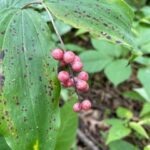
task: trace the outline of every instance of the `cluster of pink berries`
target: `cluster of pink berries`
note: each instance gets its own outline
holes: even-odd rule
[[[87,82],[89,77],[87,72],[83,71],[82,72],[83,65],[79,57],[80,56],[75,55],[72,51],[68,51],[64,52],[64,51],[58,48],[52,51],[52,57],[56,60],[61,62],[61,66],[65,66],[67,65],[72,68],[70,69],[74,72],[79,73],[77,77],[72,76],[66,71],[60,71],[58,75],[58,78],[61,83],[64,87],[74,87],[79,91],[83,92],[87,92],[89,90],[89,86]],[[73,108],[75,112],[78,112],[82,110],[87,110],[91,108],[91,102],[89,100],[85,100],[81,103],[78,103],[74,104]]]

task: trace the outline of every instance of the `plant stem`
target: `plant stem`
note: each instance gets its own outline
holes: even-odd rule
[[[67,51],[65,47],[65,45],[58,31],[53,18],[50,12],[50,11],[44,3],[42,3],[42,4],[49,16],[51,20],[53,27],[58,38],[64,51]],[[76,83],[74,76],[74,74],[72,70],[71,65],[68,64],[69,71],[73,79],[74,84],[75,86],[74,86],[76,94],[77,94],[79,100],[80,100],[79,93],[76,87]]]
[[[65,45],[58,31],[53,18],[49,10],[43,2],[42,4],[48,14],[50,18],[55,31],[58,38],[61,44],[64,51],[66,51]]]

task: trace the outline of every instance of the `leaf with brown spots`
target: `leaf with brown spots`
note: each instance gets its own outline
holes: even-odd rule
[[[120,44],[120,43],[130,45],[132,40],[131,27],[133,17],[133,13],[130,7],[122,0],[45,0],[45,2],[49,9],[56,17],[73,26],[77,28],[81,28],[92,33],[97,35],[97,36],[114,42]]]

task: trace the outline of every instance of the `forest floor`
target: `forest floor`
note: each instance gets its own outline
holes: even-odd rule
[[[110,118],[117,118],[116,113],[115,115],[115,110],[120,106],[126,107],[134,113],[134,117],[133,119],[134,121],[138,120],[139,113],[142,108],[142,103],[130,99],[123,96],[122,93],[126,91],[130,91],[134,88],[140,87],[140,83],[138,81],[135,77],[135,75],[136,71],[135,71],[130,79],[124,83],[117,87],[114,87],[106,78],[103,73],[98,73],[92,76],[91,80],[92,82],[90,86],[90,91],[86,94],[80,96],[83,98],[89,98],[92,102],[93,106],[92,109],[86,112],[81,112],[79,115],[79,120],[78,141],[78,150],[106,150],[110,149],[106,146],[103,138],[101,138],[101,131],[106,132],[110,128],[102,122],[102,120]],[[147,142],[148,141],[143,140],[139,140],[134,136],[132,136],[125,139],[131,142],[133,144],[137,145],[142,148]],[[146,129],[149,130],[150,133],[150,129]]]

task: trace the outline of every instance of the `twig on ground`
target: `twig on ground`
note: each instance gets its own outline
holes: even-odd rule
[[[91,141],[90,141],[82,131],[78,129],[77,134],[80,140],[87,145],[90,149],[91,150],[101,150]]]

